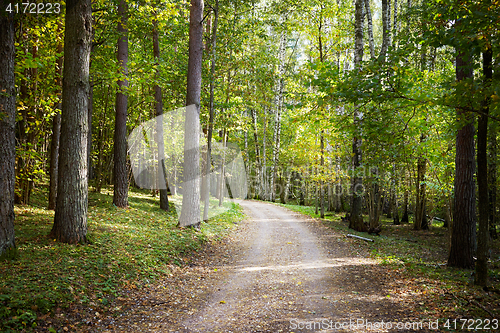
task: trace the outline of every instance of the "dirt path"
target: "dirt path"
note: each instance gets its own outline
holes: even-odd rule
[[[326,332],[397,332],[397,329],[370,329],[354,326],[359,319],[373,323],[395,321],[403,317],[406,310],[401,308],[396,300],[386,296],[390,293],[384,286],[384,271],[371,260],[357,255],[351,239],[347,239],[318,222],[275,205],[254,201],[241,201],[247,216],[228,245],[206,252],[206,257],[173,274],[173,279],[160,286],[141,299],[135,299],[130,311],[105,324],[110,332],[309,332],[317,331]]]

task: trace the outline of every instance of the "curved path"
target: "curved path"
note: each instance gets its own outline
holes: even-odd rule
[[[316,332],[398,332],[394,329],[366,328],[366,322],[377,323],[397,320],[410,309],[402,309],[398,300],[388,297],[390,292],[384,285],[385,273],[374,261],[358,254],[356,249],[368,246],[362,242],[349,239],[320,222],[272,204],[255,201],[240,201],[247,216],[228,243],[223,242],[197,255],[191,265],[180,268],[172,275],[172,279],[147,291],[140,298],[131,294],[129,299],[134,304],[120,316],[104,323],[110,332]]]
[[[372,281],[370,288],[375,294],[365,295],[368,277],[363,275],[362,265],[373,265],[372,261],[350,256],[345,249],[344,239],[333,234],[331,230],[301,215],[272,204],[254,201],[240,201],[247,215],[247,229],[242,231],[238,238],[241,248],[235,251],[233,263],[227,269],[217,288],[217,292],[209,295],[202,310],[183,322],[184,330],[194,332],[296,332],[321,331],[325,332],[344,331],[358,331],[352,324],[346,329],[341,329],[340,323],[365,317],[358,309],[367,307],[368,302],[376,311],[383,307],[384,297]]]

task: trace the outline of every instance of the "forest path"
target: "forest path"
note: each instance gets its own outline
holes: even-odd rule
[[[147,332],[364,332],[371,331],[362,326],[355,327],[356,320],[367,320],[373,323],[395,321],[405,312],[396,300],[388,297],[389,292],[384,285],[385,274],[375,261],[357,254],[352,240],[327,227],[321,222],[272,204],[255,201],[240,201],[247,216],[237,230],[227,246],[220,246],[205,252],[206,257],[192,263],[191,267],[183,268],[173,274],[173,279],[158,287],[140,300],[122,317],[107,323],[110,332],[138,331]],[[398,330],[375,329],[376,332],[397,332]],[[358,246],[364,246],[361,240]],[[340,325],[344,323],[344,330]]]

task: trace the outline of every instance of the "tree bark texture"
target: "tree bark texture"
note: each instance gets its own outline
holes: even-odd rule
[[[269,200],[268,190],[268,186],[267,179],[268,181],[267,172],[267,161],[266,154],[267,148],[266,150],[267,136],[266,134],[267,130],[267,118],[266,111],[264,108],[264,111],[263,135],[262,164],[262,178],[263,196],[263,200]]]
[[[285,16],[281,32],[279,54],[279,70],[278,68],[279,75],[277,85],[277,91],[275,111],[275,120],[273,138],[274,143],[273,156],[273,161],[270,184],[271,198],[270,198],[273,203],[276,199],[276,190],[275,186],[276,180],[280,149],[281,125],[281,116],[283,105],[283,96],[285,81],[285,62],[287,37],[286,32],[286,18]]]
[[[169,211],[168,188],[168,184],[165,163],[163,123],[163,117],[158,117],[156,126],[158,145],[158,171],[157,173],[160,196],[160,210]],[[157,67],[159,64],[160,51],[159,44],[159,36],[158,25],[156,17],[153,22],[153,54]],[[162,92],[161,88],[157,82],[154,86],[155,100],[155,113],[157,117],[163,115]],[[159,77],[159,69],[157,69],[156,74],[157,80]]]
[[[361,137],[362,129],[362,120],[363,116],[357,105],[354,114],[354,132],[352,148],[353,155],[352,162],[353,167],[352,188],[351,215],[349,227],[358,231],[366,231],[367,229],[364,223],[362,213],[362,201],[364,189],[363,184],[363,180],[358,171],[362,161],[362,154],[361,147],[362,141]],[[356,0],[355,5],[355,38],[354,65],[356,70],[360,70],[363,56],[363,49],[364,45],[363,36],[363,27],[364,17],[363,12],[364,0]]]
[[[408,190],[405,190],[403,202],[403,212],[401,220],[401,223],[408,223],[409,221],[408,203],[409,195]]]
[[[262,199],[262,192],[261,171],[261,167],[260,156],[258,135],[257,118],[257,114],[255,109],[251,109],[251,114],[253,123],[254,141],[255,148],[256,162],[256,180],[255,188],[256,196],[258,199]]]
[[[225,175],[226,171],[225,164],[226,163],[225,158],[226,157],[227,135],[226,129],[223,129],[222,140],[222,155],[220,167],[219,184],[218,193],[219,193],[218,197],[219,201],[219,207],[222,206],[225,193],[225,182],[226,184]]]
[[[325,217],[325,210],[324,189],[324,184],[323,180],[320,180],[319,189],[320,193],[319,197],[320,203],[320,217],[323,218]],[[323,172],[324,162],[324,130],[321,130],[320,137],[320,158],[321,172]]]
[[[86,242],[87,226],[88,191],[87,164],[88,106],[90,54],[92,39],[92,31],[91,0],[71,0],[66,3],[63,80],[61,126],[59,156],[58,189],[54,222],[50,235],[61,242],[74,244]]]
[[[490,234],[492,238],[496,239],[498,236],[496,231],[497,203],[496,205],[497,195],[497,126],[496,122],[489,122],[488,139],[488,169],[489,197],[489,224]]]
[[[474,252],[476,237],[476,191],[474,178],[475,170],[475,162],[474,153],[475,149],[474,140],[474,126],[472,116],[462,109],[457,109],[457,119],[463,122],[465,117],[469,121],[459,129],[456,135],[455,180],[454,187],[455,196],[454,201],[454,217],[450,251],[448,261],[448,265],[453,267],[468,268],[474,268]],[[456,78],[459,82],[465,79],[469,79],[473,77],[473,71],[470,57],[460,50],[457,50],[456,67]]]
[[[414,230],[426,230],[429,228],[428,226],[426,214],[426,185],[425,181],[426,165],[426,158],[422,156],[418,159],[417,166],[416,196],[416,203],[414,219]],[[421,142],[425,141],[425,135],[421,134]]]
[[[369,46],[371,60],[375,58],[375,50],[374,43],[373,30],[372,15],[370,5],[370,0],[364,0],[365,7],[367,16],[367,26],[368,32]]]
[[[49,190],[48,209],[54,210],[56,205],[58,175],[58,166],[59,150],[60,138],[61,116],[61,112],[62,104],[60,99],[56,107],[56,113],[53,118],[52,123],[52,136],[50,152],[49,185]],[[56,74],[57,86],[62,88],[62,78],[63,56],[57,58],[56,65]],[[60,42],[57,47],[57,53],[63,53],[63,46]],[[61,91],[60,88],[55,94],[60,95]]]
[[[189,36],[189,54],[187,80],[186,113],[185,122],[184,175],[182,209],[179,221],[179,226],[187,226],[198,225],[200,221],[199,154],[199,134],[200,97],[201,91],[202,69],[203,37],[203,24],[202,26],[204,4],[202,0],[191,0]]]
[[[0,258],[9,257],[15,253],[15,243],[14,222],[15,218],[14,207],[15,169],[15,157],[16,155],[15,146],[16,92],[15,87],[15,40],[14,17],[5,12],[0,13]],[[6,8],[6,3],[2,1],[2,8]]]
[[[211,158],[212,142],[214,118],[214,101],[215,81],[216,59],[217,54],[216,50],[217,46],[217,32],[218,20],[219,0],[215,0],[214,15],[214,20],[212,30],[212,57],[211,61],[210,84],[210,96],[209,124],[207,136],[207,152],[205,176],[206,177],[205,188],[205,201],[204,206],[203,221],[208,222],[208,217],[210,193]],[[245,137],[245,149],[247,144],[246,135]]]
[[[478,190],[478,197],[479,221],[477,254],[475,284],[486,288],[488,282],[489,238],[490,240],[489,227],[489,212],[488,183],[488,158],[487,154],[488,138],[488,115],[489,111],[490,97],[486,97],[482,104],[482,110],[483,114],[479,115],[478,122],[477,145],[477,164],[478,170],[477,174]],[[486,88],[491,84],[492,76],[492,51],[491,46],[482,54],[483,60],[483,80]],[[495,186],[493,183],[489,186]]]
[[[113,203],[118,207],[128,207],[128,188],[127,165],[127,115],[128,101],[126,91],[128,84],[127,76],[128,70],[127,64],[128,60],[128,5],[125,0],[120,0],[118,4],[118,14],[120,19],[117,29],[120,36],[117,43],[117,59],[120,66],[121,72],[123,79],[118,80],[118,91],[116,95],[114,145],[114,166],[113,170],[114,184]]]
[[[383,34],[383,38],[379,58],[381,61],[385,61],[388,49],[391,43],[391,14],[390,16],[391,8],[391,0],[382,0],[382,12]]]

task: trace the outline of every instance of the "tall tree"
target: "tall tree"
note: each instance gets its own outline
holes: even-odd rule
[[[279,53],[279,57],[278,74],[276,94],[275,119],[273,137],[274,148],[273,149],[273,162],[271,171],[270,188],[271,192],[270,193],[271,197],[270,200],[274,202],[276,199],[276,181],[280,149],[281,125],[281,117],[283,105],[284,90],[286,65],[285,63],[287,36],[287,19],[286,15],[282,15],[281,19],[281,31]]]
[[[478,235],[478,241],[475,284],[483,287],[487,286],[488,278],[489,238],[490,240],[489,229],[489,212],[488,181],[488,159],[487,155],[488,137],[488,115],[489,111],[490,97],[486,97],[483,101],[482,106],[482,114],[479,115],[478,123],[477,144],[477,163],[478,171],[477,175],[478,189],[479,224]],[[491,45],[488,45],[486,50],[482,53],[483,61],[483,80],[486,92],[491,84],[492,76],[492,50]],[[489,186],[496,186],[495,183]]]
[[[3,9],[7,7],[7,1],[1,0],[2,10],[0,14],[0,257],[9,256],[15,248],[14,219],[15,221],[14,206],[15,168],[15,126],[16,112],[15,97],[16,99],[14,66],[15,62],[14,27],[14,16]]]
[[[497,144],[497,126],[498,126],[496,122],[489,122],[488,135],[488,171],[489,197],[489,224],[490,234],[492,238],[496,239],[498,236],[496,231],[497,211]]]
[[[179,227],[189,226],[198,225],[200,221],[199,164],[199,123],[202,68],[203,40],[203,15],[204,5],[203,0],[191,0],[189,31],[189,55],[187,79],[186,112],[185,116],[184,149],[184,175],[182,209],[179,219]]]
[[[210,77],[210,90],[209,113],[209,124],[207,134],[207,148],[206,167],[205,174],[206,180],[204,185],[205,197],[203,218],[204,222],[208,222],[208,216],[210,193],[210,184],[211,162],[212,140],[214,120],[214,101],[215,79],[215,75],[217,51],[217,33],[219,9],[219,0],[215,0],[215,6],[213,9],[214,18],[212,30],[212,53]]]
[[[54,222],[50,235],[59,241],[73,244],[86,242],[88,197],[87,156],[88,114],[89,68],[92,34],[91,0],[69,0],[66,4],[63,79],[61,129],[59,157],[58,191]]]
[[[363,180],[361,175],[359,175],[358,169],[361,165],[362,153],[361,146],[362,142],[361,133],[363,115],[359,105],[355,106],[354,119],[354,132],[352,144],[352,166],[353,170],[352,185],[352,189],[351,214],[349,227],[358,231],[366,231],[366,227],[364,223],[362,214]],[[363,29],[364,15],[363,10],[364,4],[364,0],[355,0],[355,38],[354,65],[356,70],[360,70],[362,64],[364,44],[363,37]]]
[[[61,116],[62,101],[59,100],[56,107],[56,112],[52,121],[52,137],[50,150],[49,189],[48,209],[54,210],[56,205],[58,175],[58,166],[59,152],[60,138]],[[56,75],[57,85],[62,88],[62,76],[63,58],[61,54],[56,61]],[[57,47],[57,51],[60,55],[63,51],[62,40]],[[55,92],[60,95],[60,88]],[[60,30],[62,30],[60,26]]]
[[[156,126],[158,145],[158,183],[160,195],[160,209],[167,211],[169,210],[168,191],[168,184],[165,164],[164,139],[163,117],[158,117],[163,115],[163,110],[162,91],[158,82],[154,85],[155,99],[155,112],[157,117],[157,128]],[[157,18],[155,16],[153,23],[153,52],[156,65],[159,66],[160,51],[159,44],[159,34]],[[159,79],[159,69],[157,66],[156,73],[156,78]]]
[[[119,20],[117,29],[119,34],[117,45],[117,57],[121,70],[122,77],[118,80],[118,91],[116,95],[116,107],[114,142],[114,167],[113,171],[114,183],[114,188],[113,203],[118,207],[128,207],[128,185],[127,162],[127,143],[126,139],[127,133],[127,107],[128,102],[126,90],[128,86],[128,78],[127,80],[128,68],[127,64],[128,60],[128,4],[126,0],[120,0],[118,4],[118,10]]]
[[[367,26],[368,30],[369,46],[371,60],[375,58],[375,56],[374,39],[373,34],[373,30],[372,15],[370,5],[370,0],[364,0],[367,17]]]
[[[380,55],[381,60],[385,60],[389,46],[391,45],[391,13],[390,15],[391,9],[391,0],[382,0],[382,13],[383,33],[383,37]]]
[[[457,108],[457,119],[462,126],[458,131],[456,135],[455,180],[454,191],[455,191],[454,204],[454,219],[452,229],[451,246],[448,261],[448,265],[453,267],[470,268],[474,267],[474,261],[473,257],[476,238],[476,191],[474,178],[475,170],[475,162],[474,153],[475,149],[474,138],[474,125],[472,116],[463,104]],[[456,79],[459,83],[467,80],[471,80],[473,76],[473,70],[471,56],[468,52],[467,45],[457,46],[456,69]],[[462,91],[456,95],[473,95]]]

